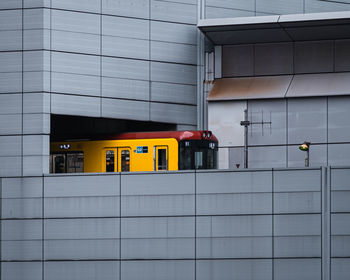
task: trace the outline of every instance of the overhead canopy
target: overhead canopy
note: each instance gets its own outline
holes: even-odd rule
[[[274,16],[241,17],[235,18],[209,19],[199,20],[197,27],[216,45],[255,43],[314,40],[350,38],[350,10],[343,12],[318,13],[308,14],[299,14]]]
[[[208,97],[208,101],[240,100],[255,99],[284,98],[318,96],[325,96],[350,95],[350,72],[345,73],[335,73],[313,74],[294,75],[272,76],[257,77],[235,78],[216,79]]]

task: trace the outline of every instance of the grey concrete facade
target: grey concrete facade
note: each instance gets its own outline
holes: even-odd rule
[[[311,279],[338,280],[347,279],[349,272],[349,214],[349,168],[329,168],[303,169],[264,169],[240,171],[223,171],[128,174],[52,175],[36,177],[9,177],[0,179],[1,193],[1,279],[33,279],[37,280],[58,279],[210,279],[247,279],[252,280],[271,279]]]

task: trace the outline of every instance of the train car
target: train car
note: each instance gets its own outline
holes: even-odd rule
[[[172,132],[152,132],[124,133],[108,137],[102,140],[82,140],[59,142],[52,142],[50,146],[50,173],[56,173],[97,172],[124,172],[147,171],[177,170],[200,169],[217,169],[217,161],[218,141],[211,131],[174,131]]]

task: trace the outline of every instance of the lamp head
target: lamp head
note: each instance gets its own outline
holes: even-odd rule
[[[302,151],[308,151],[311,143],[310,142],[306,142],[306,140],[304,143],[299,146],[299,149]]]

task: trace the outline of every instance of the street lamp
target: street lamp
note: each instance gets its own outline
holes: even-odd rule
[[[299,146],[299,148],[301,151],[305,151],[306,153],[305,163],[305,167],[309,167],[309,150],[311,142],[309,142],[305,141],[304,143]]]

